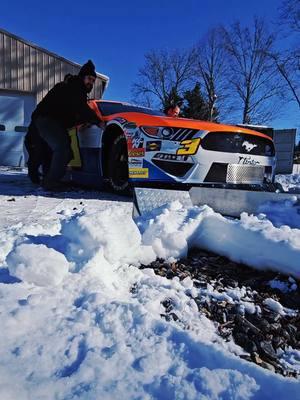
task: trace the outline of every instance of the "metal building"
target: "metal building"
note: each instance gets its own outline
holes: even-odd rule
[[[63,80],[64,76],[68,73],[77,74],[81,66],[36,45],[28,42],[0,28],[0,165],[24,166],[23,140],[25,133],[30,121],[31,114],[36,105],[55,84]],[[95,85],[90,97],[97,98],[101,98],[109,80],[108,76],[98,73]]]

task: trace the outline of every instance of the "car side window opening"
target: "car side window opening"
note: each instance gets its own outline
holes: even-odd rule
[[[127,104],[120,103],[106,102],[97,102],[98,107],[100,111],[103,116],[108,116],[114,114],[124,113],[129,112],[135,112],[142,113],[150,115],[159,116],[164,116],[164,115],[161,111],[155,110],[149,108]]]

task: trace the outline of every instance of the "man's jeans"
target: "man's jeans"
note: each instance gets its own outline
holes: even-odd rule
[[[69,162],[73,157],[71,146],[70,138],[67,130],[57,121],[49,117],[41,116],[36,117],[34,122],[37,129],[41,138],[48,144],[52,151],[52,157],[50,167],[46,176],[45,179],[46,182],[57,182],[61,180],[65,174],[66,167]]]
[[[27,162],[28,170],[28,175],[33,183],[39,183],[40,177],[40,172],[39,170],[42,165],[42,171],[44,175],[48,172],[50,166],[52,154],[51,150],[45,141],[41,138],[35,125],[33,120],[31,121],[24,141],[25,146],[28,153],[28,158]]]

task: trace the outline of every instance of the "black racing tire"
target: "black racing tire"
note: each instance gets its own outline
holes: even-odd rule
[[[129,195],[130,191],[128,171],[128,157],[127,142],[125,137],[123,134],[119,134],[114,140],[112,144],[109,149],[108,159],[107,164],[107,178],[108,189],[113,192],[117,194],[125,195]]]

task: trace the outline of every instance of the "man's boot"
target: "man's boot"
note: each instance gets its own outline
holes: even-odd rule
[[[36,184],[40,184],[40,176],[38,168],[37,168],[29,162],[28,165],[28,176],[30,179],[32,183]]]
[[[45,191],[57,191],[61,192],[64,191],[68,191],[68,189],[64,183],[62,182],[56,181],[50,181],[45,178],[45,179],[42,180],[41,185]]]

